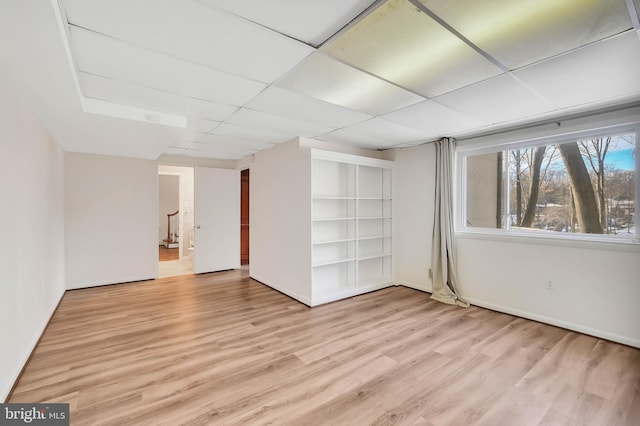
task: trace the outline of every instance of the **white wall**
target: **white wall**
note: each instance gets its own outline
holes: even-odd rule
[[[180,176],[176,175],[159,175],[158,180],[159,189],[158,208],[158,237],[159,245],[162,245],[163,240],[167,238],[168,226],[167,214],[171,214],[180,209],[179,204],[179,197],[180,193],[179,189],[180,185]],[[180,231],[176,228],[174,232],[178,232]]]
[[[0,247],[0,401],[4,401],[64,292],[64,183],[63,179],[64,157],[60,148],[28,108],[4,82],[0,79],[0,196],[2,200],[0,211],[0,228],[3,242]]]
[[[640,347],[640,250],[622,251],[605,244],[596,244],[592,247],[573,247],[542,242],[533,243],[518,239],[507,241],[458,237],[457,241],[458,271],[461,292],[474,304],[572,329],[634,346]],[[546,289],[548,280],[552,280],[553,290]]]
[[[431,263],[431,248],[434,213],[435,161],[435,148],[433,144],[424,144],[418,146],[394,150],[391,157],[396,163],[393,178],[393,210],[394,236],[394,255],[396,270],[396,281],[408,286],[431,292],[432,286],[429,276],[429,270]]]
[[[301,156],[298,141],[294,140],[257,153],[251,167],[250,213],[251,220],[250,237],[251,258],[250,267],[250,275],[259,281],[300,300],[310,304],[311,260],[311,227],[310,158]]]
[[[562,243],[506,237],[498,239],[487,236],[457,234],[456,241],[459,285],[462,295],[474,304],[575,330],[635,346],[640,346],[640,247],[621,249],[617,246],[599,243],[579,244],[566,241]],[[435,151],[432,143],[420,146],[395,150],[394,191],[394,252],[397,282],[431,292],[431,280],[427,279],[430,266],[433,214],[433,202]],[[548,279],[553,280],[554,290],[546,290]]]
[[[157,166],[154,161],[119,157],[73,153],[65,153],[65,222],[66,282],[69,289],[155,278],[157,274]]]

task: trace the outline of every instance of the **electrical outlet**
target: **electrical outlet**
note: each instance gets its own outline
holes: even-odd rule
[[[552,280],[550,279],[548,279],[546,285],[546,289],[549,290],[554,290],[554,284]]]

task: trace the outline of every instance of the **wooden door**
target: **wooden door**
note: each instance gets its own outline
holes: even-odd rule
[[[249,194],[250,176],[249,169],[241,171],[241,196],[240,219],[240,233],[241,237],[240,242],[240,256],[242,265],[249,264],[249,233],[250,225],[249,202]]]

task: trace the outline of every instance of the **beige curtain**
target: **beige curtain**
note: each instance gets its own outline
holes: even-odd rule
[[[454,241],[453,200],[453,161],[455,145],[452,138],[444,138],[435,142],[436,152],[436,174],[435,197],[435,209],[432,248],[432,263],[433,290],[431,298],[440,302],[465,307],[470,305],[458,295],[457,286]]]

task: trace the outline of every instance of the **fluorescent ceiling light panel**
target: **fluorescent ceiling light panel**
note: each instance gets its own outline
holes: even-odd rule
[[[246,103],[266,87],[265,84],[222,72],[202,66],[189,63],[164,55],[155,53],[76,27],[70,27],[70,47],[74,53],[78,70],[106,77],[131,84],[152,88],[189,97],[231,105],[240,106]]]
[[[261,93],[246,106],[256,110],[272,113],[281,116],[305,122],[318,124],[324,126],[335,128],[343,127],[369,119],[371,116],[367,114],[349,109],[330,103],[293,92],[276,86],[272,86]]]
[[[502,70],[406,0],[389,0],[344,32],[324,45],[321,50],[356,67],[428,97],[432,97],[502,73]]]
[[[273,0],[266,2],[262,0],[200,0],[200,2],[214,7],[224,9],[234,14],[294,38],[316,46],[320,44],[347,24],[370,5],[374,0],[334,0],[312,1]]]
[[[481,49],[512,70],[574,49],[617,34],[632,27],[625,0],[447,0],[418,0]]]
[[[640,92],[640,40],[635,32],[630,32],[585,47],[517,71],[514,74],[525,83],[562,108],[573,107],[588,103],[604,101],[619,97],[627,97],[631,94]]]
[[[321,100],[372,115],[380,115],[424,100],[424,98],[408,91],[339,62],[327,56],[317,53],[301,63],[290,73],[278,82],[278,86]]]
[[[456,111],[440,104],[432,100],[428,100],[387,114],[381,118],[435,135],[444,136],[450,136],[458,132],[466,131],[470,129],[483,127],[486,123]]]
[[[194,117],[199,117],[219,121],[226,119],[238,109],[237,107],[178,95],[158,90],[125,83],[108,78],[82,72],[77,72],[81,89],[85,96],[133,106]]]
[[[290,38],[253,24],[235,16],[190,1],[124,0],[64,0],[63,3],[69,23],[114,37],[140,47],[251,79],[269,83],[274,81],[311,53],[313,48]]]
[[[489,124],[501,123],[537,115],[557,109],[554,105],[509,75],[503,75],[448,93],[436,98],[437,101],[455,110]]]
[[[183,128],[187,128],[187,117],[176,115],[118,104],[90,98],[85,98],[81,100],[82,108],[84,112],[138,121],[150,123]]]

